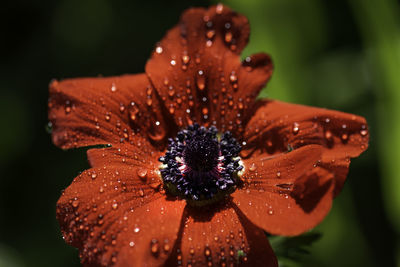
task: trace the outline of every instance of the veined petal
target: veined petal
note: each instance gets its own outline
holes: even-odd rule
[[[288,153],[283,153],[268,157],[265,155],[258,156],[245,161],[245,173],[243,174],[244,186],[232,194],[234,202],[253,223],[270,233],[282,235],[294,235],[299,234],[316,226],[326,215],[330,209],[333,197],[333,174],[318,166],[323,151],[323,147],[319,145],[307,145]]]
[[[217,5],[208,9],[198,8],[189,9],[183,13],[179,24],[169,31],[162,41],[157,45],[151,58],[146,65],[146,72],[157,90],[166,107],[179,128],[192,124],[196,122],[206,126],[214,125],[222,131],[231,130],[237,135],[242,131],[249,117],[253,112],[252,105],[259,92],[269,79],[272,73],[272,66],[269,56],[265,54],[257,54],[247,58],[244,62],[240,62],[240,53],[247,43],[249,36],[249,26],[247,18],[222,5]]]
[[[284,152],[311,144],[320,144],[323,148],[322,155],[319,166],[332,173],[334,177],[334,195],[336,196],[342,188],[347,175],[350,159],[359,155],[368,147],[369,134],[366,121],[362,117],[351,114],[319,108],[305,106],[286,103],[270,100],[264,100],[257,103],[258,107],[256,112],[246,127],[244,135],[245,145],[242,152],[242,156],[247,157],[262,154],[266,156]]]
[[[117,144],[129,141],[137,135],[147,137],[154,143],[164,142],[167,129],[155,92],[145,74],[141,74],[127,75],[117,77],[99,78],[87,78],[69,79],[58,82],[54,81],[50,84],[49,111],[49,119],[52,125],[52,137],[55,144],[63,148],[69,148],[103,144]]]
[[[272,266],[277,266],[277,260],[270,246],[267,238],[263,231],[251,223],[232,202],[231,203],[228,199],[226,203],[221,203],[217,206],[213,206],[200,209],[186,207],[183,222],[174,251],[167,263],[168,266]]]
[[[155,239],[162,244],[169,242],[174,243],[179,229],[180,219],[186,202],[175,199],[169,199],[163,194],[153,188],[149,182],[137,178],[137,168],[133,166],[108,166],[87,170],[77,177],[61,196],[57,204],[57,217],[66,242],[78,248],[83,266],[108,266],[112,264],[116,266],[141,265],[146,261],[152,266],[161,266],[168,257],[171,252],[162,250],[154,252],[151,247]],[[147,168],[144,164],[141,168]]]

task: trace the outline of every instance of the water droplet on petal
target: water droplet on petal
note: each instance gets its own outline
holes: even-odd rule
[[[200,91],[204,90],[205,86],[205,81],[204,72],[201,70],[200,69],[197,73],[197,77],[196,82],[197,87]]]
[[[294,122],[292,130],[293,134],[296,135],[299,131],[299,124],[296,122]]]
[[[333,135],[332,135],[331,131],[327,130],[325,133],[325,137],[329,142],[331,140]]]
[[[155,255],[156,254],[159,252],[159,244],[157,239],[152,239],[151,242],[151,247],[150,245],[151,251],[151,253]]]
[[[211,251],[209,247],[206,246],[204,251],[204,255],[207,257],[209,257],[211,255]]]
[[[155,50],[157,54],[161,54],[163,52],[163,48],[161,46],[157,46]]]
[[[368,130],[366,129],[362,129],[360,132],[360,133],[362,136],[366,136],[368,134]]]
[[[117,91],[117,87],[116,87],[115,83],[112,83],[111,88],[110,87],[111,92],[116,92]]]
[[[72,201],[72,205],[75,209],[76,208],[79,206],[79,201],[76,199]]]
[[[252,163],[249,167],[249,171],[255,172],[254,171],[257,169],[257,165],[254,163]]]
[[[146,180],[147,176],[147,169],[143,168],[139,168],[137,171],[137,174],[141,180]]]
[[[233,35],[231,31],[227,31],[225,34],[225,35],[224,39],[226,43],[230,43],[232,40],[233,39]]]
[[[222,5],[224,4],[219,3],[218,5],[217,3],[216,9],[216,13],[220,15],[221,14],[222,14],[224,6]]]

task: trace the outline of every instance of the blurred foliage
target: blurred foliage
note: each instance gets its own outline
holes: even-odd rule
[[[359,158],[353,160],[344,190],[335,201],[331,213],[314,231],[323,235],[313,246],[305,246],[310,253],[297,258],[283,257],[280,261],[281,266],[393,266],[400,265],[400,163],[400,126],[397,122],[400,117],[400,46],[399,3],[394,0],[339,0],[335,1],[313,0],[228,0],[223,2],[249,18],[252,31],[249,45],[242,56],[261,51],[271,53],[275,66],[273,78],[261,95],[292,102],[336,109],[365,116],[370,126],[371,140],[369,149]],[[1,124],[0,143],[0,266],[79,266],[78,251],[63,242],[55,216],[55,204],[61,192],[79,172],[87,168],[84,150],[74,150],[66,152],[53,146],[45,128],[47,121],[47,85],[52,78],[61,78],[143,72],[146,61],[155,43],[177,22],[181,12],[191,6],[210,5],[209,1],[121,1],[93,0],[29,1],[17,0],[3,5],[0,11],[2,41],[0,45],[0,120]],[[281,248],[291,244],[279,238],[271,243],[281,240]]]

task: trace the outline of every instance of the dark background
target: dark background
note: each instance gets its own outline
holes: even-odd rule
[[[335,201],[331,212],[320,226],[312,231],[322,233],[322,238],[309,248],[310,254],[294,259],[281,258],[281,266],[400,266],[400,177],[400,44],[399,3],[388,0],[365,1],[283,0],[230,0],[223,3],[248,16],[252,30],[250,43],[243,56],[260,51],[271,53],[276,67],[272,80],[261,95],[286,101],[346,111],[367,117],[371,135],[370,148],[360,157],[353,160],[344,190]],[[166,31],[177,23],[180,13],[189,6],[207,6],[214,3],[207,1],[118,1],[97,0],[79,1],[75,0],[53,1],[5,1],[0,8],[0,126],[0,266],[79,266],[78,252],[63,242],[55,216],[55,205],[60,193],[78,173],[88,167],[84,150],[63,151],[55,147],[46,131],[48,86],[51,79],[143,72],[145,64],[156,42],[160,40]]]

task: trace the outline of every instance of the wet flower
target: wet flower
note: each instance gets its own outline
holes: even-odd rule
[[[256,100],[258,94],[271,76],[272,64],[268,55],[261,53],[250,56],[241,62],[239,56],[248,41],[249,27],[247,19],[221,4],[207,9],[193,8],[184,12],[178,26],[172,28],[156,47],[146,66],[146,73],[105,78],[88,78],[53,81],[50,86],[49,119],[53,126],[52,137],[55,144],[63,149],[93,146],[86,151],[91,168],[81,173],[63,193],[57,204],[57,216],[65,241],[79,249],[81,260],[84,265],[149,266],[161,265],[176,266],[233,265],[276,266],[277,262],[264,232],[281,235],[296,235],[315,227],[329,211],[334,197],[339,193],[345,181],[351,157],[356,157],[367,148],[369,134],[365,119],[351,114],[269,100]]]

